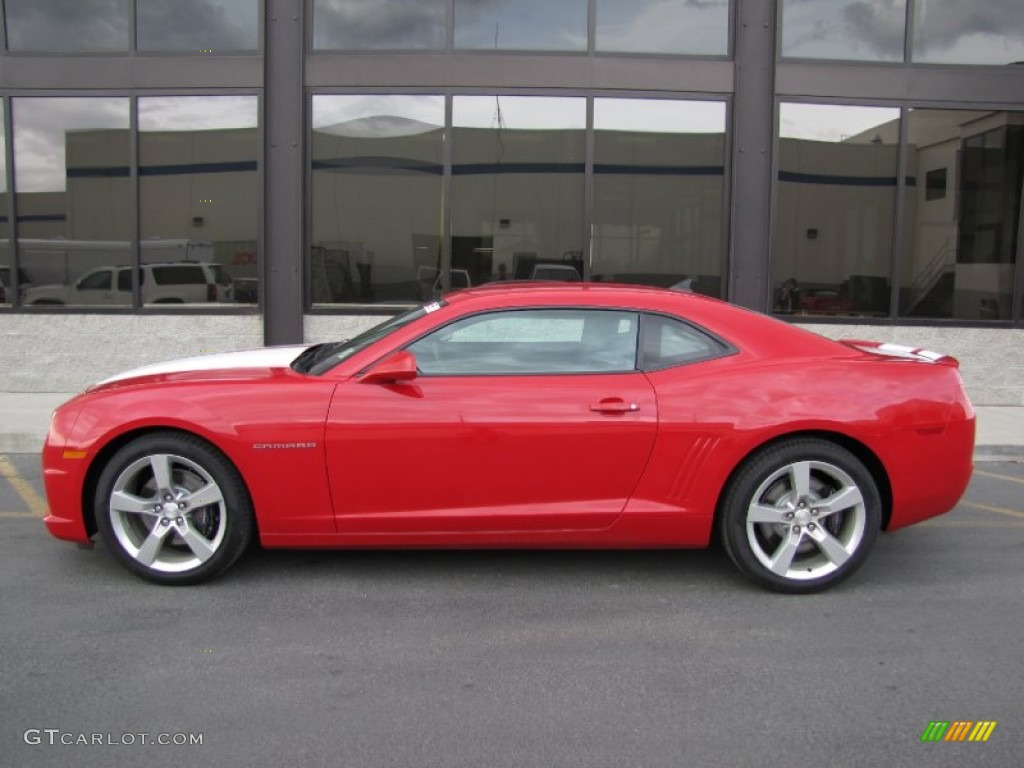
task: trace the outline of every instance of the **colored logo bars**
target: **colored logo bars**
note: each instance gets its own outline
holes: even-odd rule
[[[988,740],[997,724],[997,721],[930,721],[919,740],[923,742],[958,741],[984,742]]]

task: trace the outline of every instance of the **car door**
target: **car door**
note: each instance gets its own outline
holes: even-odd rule
[[[372,384],[354,378],[337,387],[327,420],[326,445],[329,476],[339,532],[407,534],[514,534],[518,532],[567,532],[607,528],[620,514],[646,466],[657,430],[657,407],[652,386],[635,365],[639,317],[635,312],[598,309],[511,309],[472,315],[435,330],[406,348],[418,359],[418,376],[409,382]]]
[[[105,306],[116,305],[124,302],[124,296],[114,290],[114,268],[99,268],[85,275],[75,285],[72,303],[84,305],[101,305]],[[127,298],[130,302],[130,293]]]

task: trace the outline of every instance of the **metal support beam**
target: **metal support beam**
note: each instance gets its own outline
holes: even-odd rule
[[[770,284],[768,259],[770,250],[771,230],[772,151],[774,143],[774,97],[775,4],[761,0],[737,0],[735,39],[735,91],[732,115],[732,235],[730,247],[730,283],[728,297],[732,302],[758,310],[767,309]]]
[[[266,31],[264,117],[264,234],[262,245],[264,343],[269,345],[303,342],[303,297],[302,265],[304,261],[304,102],[303,72],[304,64],[304,0],[268,0]]]

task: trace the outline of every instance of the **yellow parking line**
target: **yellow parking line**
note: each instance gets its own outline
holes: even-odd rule
[[[35,490],[17,471],[6,456],[0,456],[0,476],[7,480],[28,507],[33,516],[42,517],[48,515],[48,508],[46,503]]]
[[[1016,518],[1020,518],[1024,519],[1024,512],[999,506],[981,504],[968,501],[962,501],[961,505],[985,511],[993,512]]]
[[[925,521],[921,525],[925,527],[953,527],[976,528],[993,528],[997,529],[1024,528],[1024,522],[998,522],[987,520],[970,521],[960,520],[945,520],[938,519]]]
[[[975,469],[973,473],[975,475],[991,478],[1000,479],[1018,483],[1024,484],[1024,478],[994,473]]]

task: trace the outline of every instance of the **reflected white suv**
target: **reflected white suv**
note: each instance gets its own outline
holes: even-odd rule
[[[211,262],[165,262],[141,265],[140,272],[142,303],[148,304],[212,303],[233,301],[233,281],[222,265]],[[56,284],[33,287],[24,292],[24,305],[120,305],[131,304],[131,266],[105,266],[88,271],[72,285]]]

